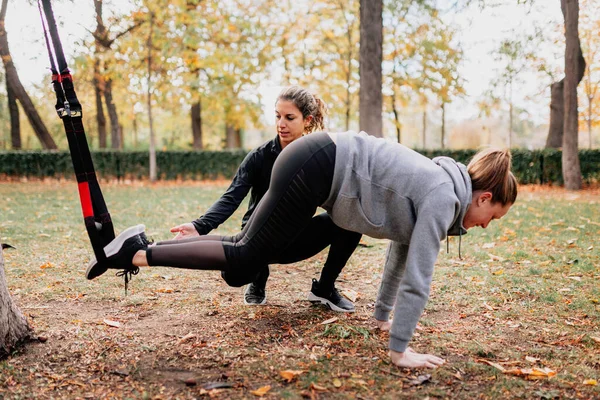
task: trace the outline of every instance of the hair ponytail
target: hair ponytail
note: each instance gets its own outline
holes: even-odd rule
[[[473,192],[478,191],[488,191],[492,193],[492,202],[499,202],[504,206],[508,204],[512,204],[516,201],[517,193],[517,182],[511,170],[512,156],[509,149],[487,149],[477,153],[466,167],[471,178]]]
[[[304,119],[312,117],[309,125],[305,127],[304,133],[307,134],[317,131],[321,131],[325,130],[325,117],[327,113],[327,107],[323,100],[316,95],[311,94],[308,90],[298,86],[290,86],[280,92],[277,101],[282,100],[292,102],[300,111]]]

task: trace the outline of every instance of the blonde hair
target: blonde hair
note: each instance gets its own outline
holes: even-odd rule
[[[301,87],[293,85],[282,90],[278,96],[277,101],[283,100],[292,102],[300,111],[305,119],[312,115],[312,119],[309,125],[305,127],[304,132],[306,134],[316,131],[321,131],[325,130],[324,120],[327,112],[327,108],[323,100],[312,94],[307,90]]]
[[[508,204],[512,204],[516,201],[517,193],[517,181],[511,170],[511,166],[512,156],[509,149],[487,149],[477,153],[466,167],[471,178],[473,192],[478,191],[488,191],[492,193],[492,202],[499,202],[504,206]]]

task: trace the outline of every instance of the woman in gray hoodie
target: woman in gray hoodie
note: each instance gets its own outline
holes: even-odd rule
[[[336,133],[319,132],[303,137],[288,145],[275,162],[269,188],[242,232],[234,236],[209,235],[158,246],[149,247],[143,224],[127,229],[104,248],[108,260],[101,264],[92,261],[86,274],[89,278],[99,276],[108,268],[123,270],[125,274],[137,274],[142,266],[165,266],[190,269],[225,271],[230,274],[240,273],[249,265],[264,265],[277,258],[309,223],[319,205],[327,211],[335,224],[344,229],[391,241],[374,317],[382,329],[390,328],[390,353],[393,364],[404,367],[435,367],[445,362],[440,357],[412,352],[408,344],[429,296],[433,268],[440,248],[440,242],[449,235],[461,235],[474,226],[486,227],[491,220],[503,217],[517,198],[517,182],[510,170],[511,157],[509,151],[485,151],[477,154],[467,167],[447,157],[441,157],[431,160],[402,145],[361,133],[348,132]],[[394,319],[389,323],[388,316],[394,307]]]

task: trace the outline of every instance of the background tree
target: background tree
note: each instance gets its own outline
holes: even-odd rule
[[[582,55],[578,30],[579,8],[578,0],[561,0],[561,5],[565,20],[565,36],[566,40],[565,53],[564,105],[565,110],[564,129],[562,151],[562,169],[565,188],[571,190],[577,190],[581,189],[582,182],[578,148],[578,140],[579,132],[578,128],[577,87],[583,75],[583,70],[585,67],[585,62],[581,63]]]
[[[107,27],[104,21],[103,7],[104,5],[103,0],[93,0],[95,10],[96,28],[93,33],[94,41],[94,58],[93,62],[94,72],[93,79],[95,96],[97,127],[98,125],[99,148],[106,148],[106,120],[102,100],[104,98],[110,121],[111,131],[111,148],[115,149],[122,148],[123,143],[122,132],[114,96],[113,95],[113,80],[114,71],[112,71],[113,59],[114,54],[112,49],[118,39],[134,30],[144,22],[141,20],[133,20],[128,27],[121,28],[119,32],[115,33],[111,33],[111,26]]]
[[[359,70],[360,78],[359,107],[360,129],[378,137],[383,137],[383,128],[382,113],[383,109],[382,78],[383,15],[383,0],[360,0],[360,63]]]
[[[7,89],[10,97],[9,102],[12,108],[11,115],[12,120],[18,116],[14,111],[15,104],[14,99],[19,101],[35,133],[44,149],[57,149],[56,144],[47,129],[42,120],[29,96],[25,90],[20,80],[10,54],[7,33],[5,27],[5,22],[8,4],[8,0],[2,0],[0,11],[0,54],[5,70]],[[17,135],[20,138],[20,129],[15,127],[11,129],[11,134]],[[17,140],[15,136],[15,142],[20,143],[20,139]]]
[[[564,88],[567,72],[565,69],[565,77],[559,81],[552,83],[551,88],[550,119],[550,123],[548,135],[546,143],[546,148],[559,148],[563,146],[564,138],[564,133],[567,108],[565,101],[566,97],[572,95],[569,93],[565,93]],[[585,71],[585,60],[582,53],[577,32],[574,34],[577,35],[575,49],[576,53],[576,57],[574,61],[569,62],[569,69],[572,63],[575,67],[575,71],[568,71],[576,74],[574,77],[576,81],[575,92],[577,86],[582,79]],[[563,0],[561,0],[561,9],[564,17],[565,39],[569,40],[566,30],[568,24],[570,28],[568,35],[574,35],[571,31],[573,15],[567,15],[567,3]],[[567,68],[567,50],[565,45],[565,68]],[[573,107],[573,102],[570,101],[569,107]],[[576,38],[570,37],[574,40]],[[569,51],[571,50],[569,44]]]
[[[503,40],[493,54],[499,68],[497,77],[492,81],[492,85],[496,87],[502,87],[502,96],[508,105],[508,121],[507,144],[509,148],[513,146],[514,114],[514,102],[513,93],[515,85],[518,86],[524,83],[520,75],[529,66],[529,61],[532,57],[526,47],[526,43],[530,42],[534,39],[530,36],[521,41],[517,39],[511,39]]]
[[[582,119],[581,122],[587,127],[588,139],[588,146],[591,150],[593,146],[593,140],[592,135],[593,129],[600,126],[600,100],[598,89],[600,85],[600,38],[597,33],[600,32],[600,2],[593,0],[581,0],[580,24],[579,28],[581,39],[582,50],[586,55],[587,60],[583,82],[584,82],[581,103],[585,107],[581,114]]]

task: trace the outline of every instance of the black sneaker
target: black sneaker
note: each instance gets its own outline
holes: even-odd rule
[[[107,262],[100,264],[94,257],[90,262],[86,271],[86,278],[91,280],[103,274],[109,269],[119,269],[136,275],[140,268],[132,265],[132,260],[137,251],[146,249],[150,243],[147,239],[144,232],[145,226],[140,224],[129,228],[122,232],[114,239],[110,243],[104,247],[104,251],[107,257]]]
[[[335,287],[331,290],[324,290],[319,287],[319,281],[313,278],[311,291],[308,295],[308,300],[314,303],[320,303],[325,305],[335,312],[355,312],[355,307],[353,303],[341,295]]]
[[[251,282],[246,288],[244,292],[244,305],[264,305],[266,302],[266,294],[265,289],[258,286]]]

